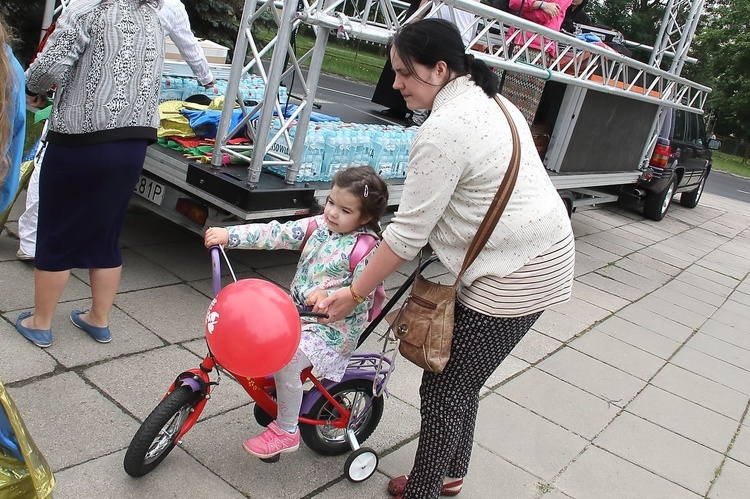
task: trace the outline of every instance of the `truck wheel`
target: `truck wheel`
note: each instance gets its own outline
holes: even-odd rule
[[[703,191],[707,180],[708,172],[701,180],[698,186],[694,191],[688,192],[681,194],[680,199],[680,204],[688,208],[695,208],[698,204]]]
[[[643,212],[644,216],[655,221],[659,221],[663,219],[667,212],[671,203],[676,187],[676,179],[673,178],[665,189],[659,193],[649,193],[645,199]]]

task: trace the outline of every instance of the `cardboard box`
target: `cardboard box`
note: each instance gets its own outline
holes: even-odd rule
[[[226,60],[229,49],[209,40],[200,40],[199,44],[203,50],[209,63],[218,63],[223,64],[227,62]],[[169,37],[165,37],[165,59],[172,60],[183,60],[177,48]]]

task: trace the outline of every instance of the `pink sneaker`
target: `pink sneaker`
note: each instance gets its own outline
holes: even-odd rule
[[[269,458],[275,456],[280,453],[293,452],[299,448],[300,436],[299,428],[291,435],[279,427],[275,420],[269,424],[266,431],[255,437],[248,439],[243,444],[243,448],[250,454],[263,459]]]

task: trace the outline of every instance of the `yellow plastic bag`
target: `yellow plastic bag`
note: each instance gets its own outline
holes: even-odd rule
[[[46,460],[36,446],[13,402],[0,380],[0,499],[42,499],[51,498],[55,482],[53,473]]]

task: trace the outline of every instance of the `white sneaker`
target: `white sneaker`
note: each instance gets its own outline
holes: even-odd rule
[[[25,253],[20,249],[19,249],[16,254],[17,259],[18,259],[22,261],[29,261],[34,260],[34,256]]]

